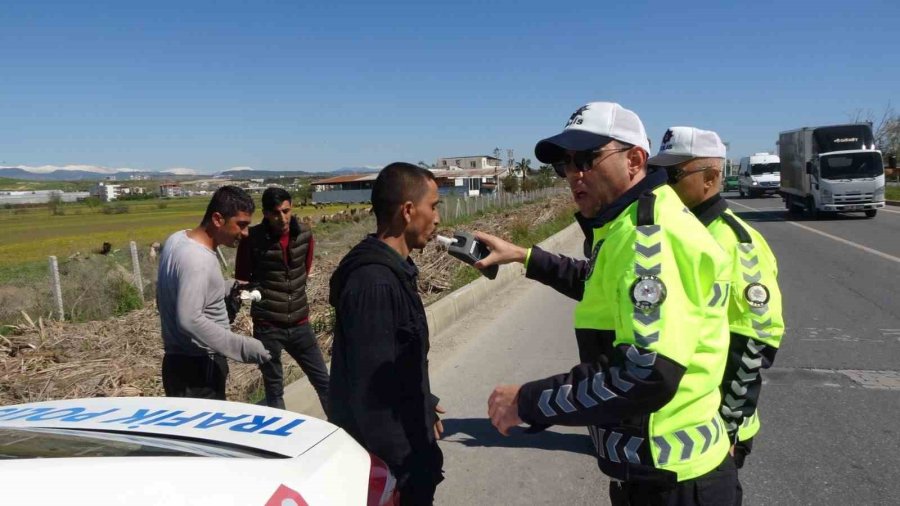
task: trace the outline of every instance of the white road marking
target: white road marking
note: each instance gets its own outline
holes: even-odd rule
[[[896,214],[900,214],[900,211],[889,209],[887,207],[879,209],[879,212],[886,212]]]
[[[779,219],[786,223],[808,231],[831,239],[872,254],[896,263],[900,263],[900,258],[854,242],[813,228],[796,222]],[[733,203],[749,210],[761,212],[762,211],[740,203],[730,200],[729,203]]]

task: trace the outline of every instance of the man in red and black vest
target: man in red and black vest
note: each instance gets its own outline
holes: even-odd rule
[[[252,302],[251,315],[254,325],[254,337],[260,340],[272,356],[272,361],[259,365],[263,377],[267,406],[285,409],[281,351],[285,350],[296,360],[314,387],[326,414],[328,413],[328,395],[329,377],[323,356],[317,344],[315,334],[309,323],[309,307],[306,291],[307,278],[312,265],[314,242],[310,228],[301,224],[291,213],[292,202],[290,194],[285,189],[272,187],[266,190],[262,195],[263,221],[250,228],[248,237],[238,246],[234,278],[240,283],[250,283],[261,292],[261,300]]]

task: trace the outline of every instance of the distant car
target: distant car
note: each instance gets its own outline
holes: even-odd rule
[[[739,188],[739,177],[736,175],[729,176],[725,176],[723,186],[724,191],[737,191]]]
[[[2,504],[183,505],[210,504],[277,506],[353,505],[384,506],[397,504],[396,481],[383,461],[369,454],[343,430],[327,422],[288,411],[242,403],[196,399],[144,398],[98,398],[43,402],[0,407],[0,475],[4,484]]]

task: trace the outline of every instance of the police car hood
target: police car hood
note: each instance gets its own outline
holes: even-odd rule
[[[328,422],[288,411],[250,404],[200,399],[174,398],[130,397],[126,398],[98,398],[50,401],[0,407],[0,427],[111,432],[184,439],[221,444],[271,453],[278,456],[298,457],[339,429]]]

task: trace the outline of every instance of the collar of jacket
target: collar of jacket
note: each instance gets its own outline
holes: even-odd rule
[[[720,194],[716,194],[705,201],[692,208],[691,211],[705,227],[708,227],[713,221],[724,213],[728,208],[727,202],[722,198]]]
[[[414,286],[415,278],[418,274],[418,270],[412,259],[408,257],[404,259],[398,252],[377,238],[376,234],[370,234],[352,249],[342,260],[331,276],[329,283],[330,292],[329,297],[329,303],[333,306],[337,306],[343,288],[350,274],[356,269],[364,265],[375,264],[383,265],[389,268],[413,295],[418,295]]]
[[[587,237],[592,237],[594,229],[600,228],[620,215],[625,209],[639,198],[642,193],[646,192],[650,192],[667,183],[667,176],[664,170],[655,168],[647,168],[647,175],[638,183],[629,189],[617,199],[609,205],[601,209],[597,216],[591,218],[585,217],[580,213],[575,214],[576,219]]]
[[[292,215],[289,226],[289,234],[291,238],[295,238],[300,235],[301,229],[300,224],[296,217]],[[272,227],[268,219],[264,217],[261,223],[263,225],[266,232],[266,236],[270,239],[281,239],[281,233],[276,236],[272,233]]]

